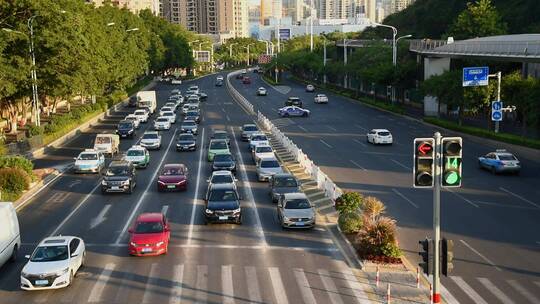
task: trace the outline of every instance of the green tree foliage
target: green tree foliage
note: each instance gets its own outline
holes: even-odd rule
[[[336,208],[339,213],[345,213],[349,212],[356,213],[360,210],[363,204],[364,198],[360,193],[356,192],[347,192],[338,197],[335,204]]]
[[[424,81],[421,85],[421,89],[424,95],[436,96],[439,102],[438,114],[440,115],[441,108],[440,107],[441,103],[447,104],[450,108],[460,106],[461,110],[463,107],[463,91],[461,79],[462,75],[460,70],[454,70],[450,71],[447,71],[440,75],[435,75]]]
[[[507,28],[506,24],[502,22],[501,17],[494,6],[492,5],[491,0],[479,0],[475,3],[467,3],[467,9],[461,12],[454,23],[451,27],[448,33],[448,36],[453,36],[454,38],[459,40],[472,38],[505,34]]]
[[[216,49],[215,53],[215,57],[217,61],[227,64],[226,66],[239,65],[247,63],[247,46],[250,45],[250,63],[258,59],[259,55],[266,53],[266,44],[253,38],[230,38],[226,42]]]
[[[339,227],[343,233],[356,233],[360,231],[362,229],[363,225],[363,219],[358,210],[354,212],[346,212],[340,213],[338,219],[338,223]]]
[[[502,99],[505,103],[505,105],[514,105],[522,121],[523,133],[525,133],[527,126],[539,126],[540,116],[540,80],[530,77],[523,78],[520,72],[516,71],[503,77],[502,84]]]

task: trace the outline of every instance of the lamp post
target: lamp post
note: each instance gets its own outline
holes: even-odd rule
[[[348,40],[344,38],[343,42],[344,50],[344,66],[346,66],[348,62],[347,45],[349,42],[353,42],[355,40]],[[344,78],[344,88],[347,88],[348,80],[348,75],[349,74],[345,73]]]
[[[264,42],[266,46],[266,55],[269,55],[269,41],[265,40],[260,40],[260,39],[257,41]]]
[[[397,49],[399,40],[404,39],[411,38],[412,36],[413,35],[409,34],[397,38],[395,42],[395,47],[394,56],[393,60],[394,66],[397,66]]]
[[[243,48],[247,48],[247,65],[249,68],[250,64],[250,46],[254,44],[255,43],[251,43],[249,44],[245,47]]]
[[[391,28],[393,32],[392,47],[393,54],[392,55],[392,60],[393,66],[396,66],[397,64],[396,48],[396,44],[397,28],[393,26],[377,23],[372,23],[372,26],[376,27],[377,26]]]
[[[310,5],[310,52],[313,52],[313,14],[314,10],[313,5],[313,0],[311,0]]]

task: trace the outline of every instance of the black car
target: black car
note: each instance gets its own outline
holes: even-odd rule
[[[200,101],[204,101],[207,99],[208,95],[205,93],[201,92],[197,94],[199,96],[200,100]]]
[[[181,133],[178,137],[178,139],[176,145],[176,150],[179,151],[195,151],[196,149],[196,138],[193,134],[187,133]]]
[[[185,116],[185,120],[192,120],[196,122],[196,123],[200,123],[201,119],[201,117],[199,111],[194,110],[191,110],[187,111]]]
[[[302,102],[299,97],[289,97],[285,103],[285,106],[293,106],[302,107]]]
[[[103,175],[103,179],[101,185],[101,192],[104,194],[110,192],[122,192],[126,193],[131,194],[136,185],[136,170],[133,164],[128,161],[122,160],[115,160],[110,163],[109,166]]]
[[[240,204],[240,198],[234,184],[212,184],[209,188],[205,200],[205,207],[204,211],[205,219],[205,223],[219,222],[220,223],[231,223],[241,224],[242,220],[242,212]]]
[[[212,170],[212,171],[225,170],[235,173],[237,168],[235,159],[234,158],[231,154],[216,154],[213,159]]]
[[[128,101],[128,107],[136,107],[138,102],[140,99],[136,96],[131,96]]]
[[[122,138],[126,138],[128,137],[133,138],[135,135],[135,127],[133,122],[128,120],[123,120],[118,123],[116,133]]]
[[[277,202],[280,196],[287,193],[296,193],[300,192],[300,184],[292,174],[284,173],[279,174],[275,174],[271,179],[269,184],[270,190],[270,194],[273,202]]]

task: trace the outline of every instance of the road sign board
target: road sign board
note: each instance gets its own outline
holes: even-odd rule
[[[493,101],[491,107],[492,111],[491,116],[491,120],[494,121],[502,121],[503,117],[502,113],[503,103],[502,101]]]
[[[271,55],[261,54],[260,56],[259,54],[258,63],[261,64],[267,64],[271,62],[272,58],[272,56]]]
[[[291,29],[287,28],[283,28],[279,29],[279,34],[280,40],[289,40],[291,37]]]
[[[203,63],[210,62],[210,51],[194,51],[195,59],[196,63],[197,62]]]
[[[463,69],[463,87],[478,86],[488,86],[489,71],[489,67],[467,67]]]
[[[493,112],[492,113],[492,117],[491,115],[492,121],[502,121],[502,113],[499,111],[495,111]]]
[[[495,111],[499,111],[501,110],[503,105],[501,101],[493,101],[492,104],[492,110]]]

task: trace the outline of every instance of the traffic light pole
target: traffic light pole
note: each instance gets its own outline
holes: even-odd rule
[[[442,136],[438,131],[434,135],[435,142],[434,149],[434,177],[433,200],[434,205],[433,208],[433,225],[434,235],[433,258],[433,303],[441,303],[440,288],[440,202],[441,180],[441,141]]]

